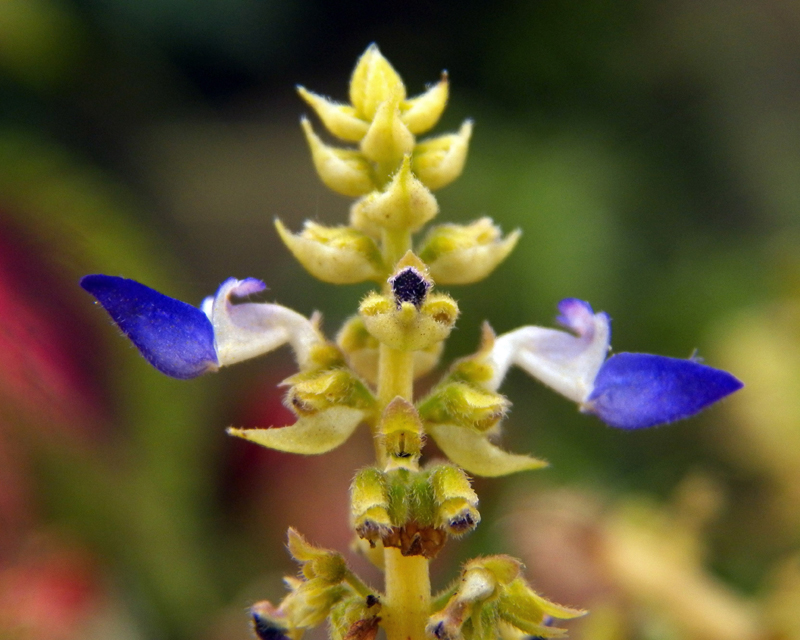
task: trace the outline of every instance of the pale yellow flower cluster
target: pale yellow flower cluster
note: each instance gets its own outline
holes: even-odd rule
[[[337,193],[357,199],[350,208],[350,226],[329,228],[308,221],[300,234],[292,234],[278,220],[277,225],[281,237],[295,256],[312,275],[327,282],[345,284],[369,280],[385,282],[402,256],[392,249],[397,245],[385,236],[417,232],[438,214],[439,208],[433,191],[448,185],[461,174],[466,160],[472,129],[471,121],[465,121],[458,132],[417,141],[417,135],[425,133],[437,123],[448,101],[448,75],[419,96],[408,99],[402,79],[374,44],[359,59],[350,82],[350,105],[339,104],[299,87],[299,92],[331,134],[358,147],[349,149],[326,145],[305,118],[301,123],[309,145],[316,170],[325,185]],[[445,225],[433,228],[416,251],[426,261],[431,277],[439,284],[465,284],[483,279],[511,252],[519,236],[519,231],[502,240],[499,230],[487,217],[471,225]]]

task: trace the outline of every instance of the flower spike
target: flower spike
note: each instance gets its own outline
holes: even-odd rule
[[[606,359],[610,338],[610,320],[605,313],[594,313],[588,303],[574,299],[565,299],[559,305],[560,315],[557,321],[573,333],[533,326],[523,327],[497,338],[491,356],[495,374],[486,386],[494,391],[498,388],[509,367],[514,364],[579,405],[582,412],[594,414],[610,426],[625,429],[636,429],[659,425],[690,417],[741,388],[743,384],[729,373],[699,363],[692,359],[684,360],[649,354],[621,353]]]
[[[262,291],[266,288],[263,282],[252,278],[242,280],[230,279],[223,283],[215,296],[207,298],[200,309],[160,293],[136,281],[120,277],[99,274],[86,276],[81,281],[81,286],[95,297],[123,332],[154,367],[166,375],[180,379],[190,379],[219,368],[267,353],[287,343],[291,344],[302,368],[308,364],[312,347],[322,340],[312,322],[300,314],[279,305],[262,303],[233,304],[233,299]]]

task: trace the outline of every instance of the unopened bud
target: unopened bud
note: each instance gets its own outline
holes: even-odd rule
[[[373,119],[381,103],[395,96],[400,100],[404,100],[406,96],[404,85],[400,77],[389,62],[380,52],[376,44],[371,44],[358,61],[351,78],[349,91],[351,103],[356,110],[359,116],[368,121]]]
[[[312,545],[299,533],[291,527],[288,531],[288,539],[287,546],[292,557],[302,564],[302,570],[305,580],[318,579],[328,585],[335,585],[341,583],[347,575],[347,566],[343,557],[340,553]]]
[[[420,402],[420,411],[424,420],[438,423],[453,424],[475,429],[484,432],[495,426],[504,416],[511,403],[503,396],[465,382],[450,380],[437,385],[428,397]]]
[[[347,369],[343,368],[334,368],[325,370],[300,373],[285,380],[283,384],[290,387],[285,399],[285,404],[299,415],[311,415],[334,406],[343,406],[366,409],[374,403],[374,398],[366,386]]]
[[[423,444],[424,436],[422,425],[416,410],[412,404],[398,396],[387,405],[378,427],[378,431],[388,458],[387,471],[399,468],[403,468],[414,471],[418,469],[418,462]]]

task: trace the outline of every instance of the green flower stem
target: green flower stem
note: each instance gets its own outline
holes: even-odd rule
[[[384,551],[385,573],[385,594],[381,615],[388,640],[426,640],[425,628],[430,615],[431,595],[428,559],[422,556],[403,556],[398,548],[387,547]],[[383,410],[397,395],[413,403],[413,352],[397,350],[381,343],[379,357],[378,398]],[[383,234],[384,259],[388,265],[394,265],[411,248],[411,235],[409,231],[385,230]],[[385,451],[379,450],[378,463],[383,464],[386,458]]]
[[[422,556],[403,556],[398,548],[386,548],[384,552],[386,583],[386,591],[381,614],[387,640],[426,640],[425,628],[431,612],[431,593],[429,573],[429,560]]]
[[[413,352],[397,350],[381,343],[379,355],[379,374],[378,395],[381,409],[385,408],[395,397],[400,396],[409,401],[413,401]]]
[[[371,595],[375,595],[375,591],[362,581],[358,576],[348,569],[345,575],[344,581],[360,595],[366,598]]]

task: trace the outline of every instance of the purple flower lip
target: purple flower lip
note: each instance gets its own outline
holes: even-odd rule
[[[630,353],[619,353],[606,360],[594,381],[594,387],[582,409],[594,414],[611,426],[628,430],[644,428],[672,422],[693,416],[712,404],[742,388],[744,384],[728,372],[707,366],[690,359],[686,360],[648,354]]]
[[[213,327],[208,317],[199,309],[176,299],[169,297],[133,280],[120,277],[97,274],[85,276],[79,284],[97,299],[119,328],[133,343],[151,365],[166,375],[180,379],[189,379],[217,369],[219,364],[215,348]]]

